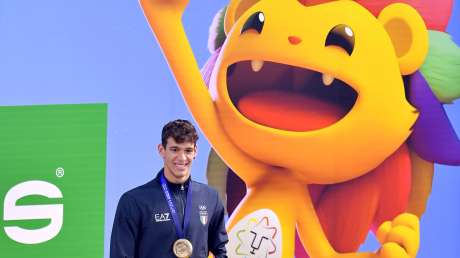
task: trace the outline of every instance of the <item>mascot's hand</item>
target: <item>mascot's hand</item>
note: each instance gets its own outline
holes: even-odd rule
[[[141,5],[144,6],[150,6],[152,12],[164,14],[177,14],[182,15],[185,9],[188,4],[189,0],[140,0]]]
[[[376,235],[382,246],[378,253],[379,257],[384,258],[415,258],[419,247],[419,220],[417,216],[409,213],[404,213],[399,215],[392,221],[387,221],[381,224]]]

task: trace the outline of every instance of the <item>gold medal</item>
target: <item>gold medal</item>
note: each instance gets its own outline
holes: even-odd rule
[[[177,258],[188,258],[192,255],[193,249],[193,247],[190,241],[186,239],[179,239],[175,241],[173,245],[173,251]]]

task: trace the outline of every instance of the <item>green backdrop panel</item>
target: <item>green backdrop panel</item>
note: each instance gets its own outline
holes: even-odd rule
[[[61,105],[0,107],[0,243],[1,257],[17,258],[30,257],[52,258],[59,257],[91,258],[103,256],[106,147],[107,104],[85,104],[83,105]]]

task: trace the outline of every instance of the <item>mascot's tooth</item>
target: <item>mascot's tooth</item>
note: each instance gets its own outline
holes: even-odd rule
[[[252,70],[255,72],[259,72],[262,68],[264,64],[264,61],[258,60],[252,60],[251,63]]]
[[[334,80],[335,79],[332,75],[328,74],[323,74],[322,77],[323,84],[326,86],[330,86]]]

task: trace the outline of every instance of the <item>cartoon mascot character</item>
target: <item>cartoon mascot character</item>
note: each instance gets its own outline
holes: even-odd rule
[[[213,54],[201,73],[185,34],[181,19],[188,0],[141,0],[141,4],[192,114],[215,151],[246,185],[246,194],[228,221],[229,241],[228,247],[229,257],[275,257],[292,258],[296,253],[296,233],[309,257],[415,257],[419,246],[419,218],[409,212],[421,215],[429,191],[434,162],[459,165],[460,144],[443,110],[440,101],[448,102],[460,96],[458,87],[445,89],[460,79],[449,79],[453,73],[437,67],[441,62],[427,58],[427,53],[437,46],[446,54],[446,47],[458,56],[458,49],[443,32],[428,32],[427,28],[443,30],[447,20],[419,14],[428,9],[426,2],[433,2],[433,8],[447,8],[450,14],[451,1],[440,2],[428,1],[405,1],[410,4],[381,1],[232,0],[217,18]],[[382,247],[375,253],[356,253],[371,227],[375,230]],[[434,129],[425,125],[434,122],[439,126]],[[451,149],[442,153],[436,151],[447,146]],[[424,74],[422,65],[427,66]]]

